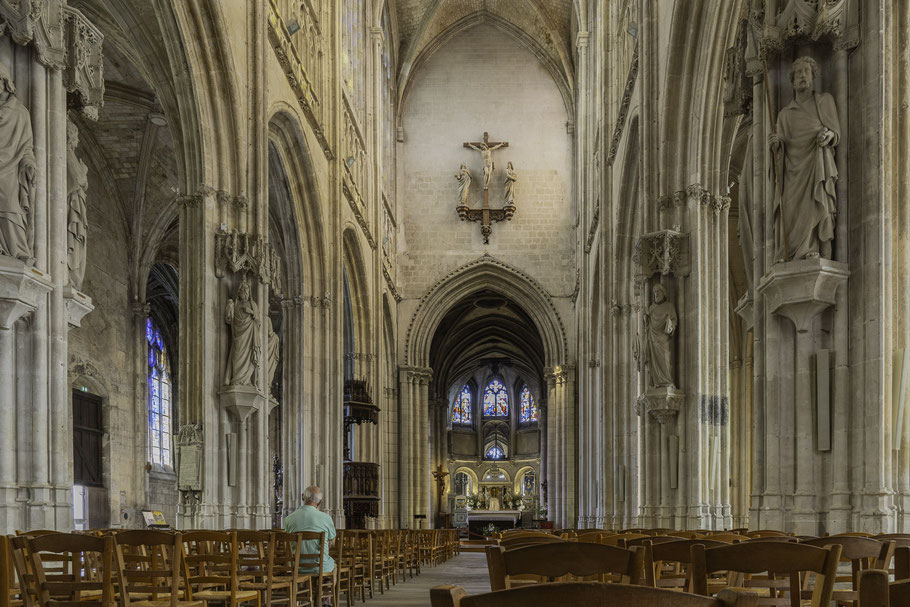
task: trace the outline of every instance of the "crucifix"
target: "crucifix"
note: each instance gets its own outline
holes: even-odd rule
[[[466,205],[467,193],[471,179],[466,167],[462,165],[461,173],[455,176],[461,185],[461,194],[460,203],[456,208],[461,221],[481,221],[481,230],[485,244],[489,244],[489,240],[492,230],[491,222],[496,221],[511,220],[516,208],[510,201],[501,209],[491,209],[489,203],[489,186],[495,166],[493,160],[493,151],[509,146],[509,142],[490,142],[488,132],[484,132],[483,140],[478,142],[463,142],[463,147],[477,151],[481,154],[483,165],[483,205],[481,209],[471,209]]]

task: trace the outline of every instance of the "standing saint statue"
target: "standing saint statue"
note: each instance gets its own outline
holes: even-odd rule
[[[514,205],[514,187],[517,180],[517,173],[514,169],[512,162],[508,162],[506,170],[504,185],[504,197],[506,205]]]
[[[492,158],[492,152],[507,145],[505,142],[499,143],[491,146],[484,142],[480,142],[478,146],[472,143],[467,144],[469,148],[478,151],[481,155],[484,166],[483,171],[483,177],[484,189],[488,189],[492,174],[495,167]]]
[[[465,163],[461,163],[460,172],[456,174],[455,177],[459,185],[459,200],[461,206],[466,206],[470,187],[471,186],[472,178],[467,168]]]
[[[645,320],[646,343],[641,354],[643,358],[643,363],[649,368],[649,385],[654,388],[667,387],[676,388],[673,376],[672,353],[673,337],[676,330],[678,319],[675,308],[671,302],[667,300],[666,289],[659,283],[652,287],[653,302],[649,308]]]
[[[227,366],[225,373],[224,385],[255,385],[255,377],[256,371],[260,365],[261,349],[257,342],[257,336],[261,326],[261,317],[259,308],[255,301],[251,300],[250,284],[244,279],[238,287],[238,298],[236,302],[232,299],[228,299],[225,314],[225,322],[231,326],[231,342]]]
[[[268,322],[268,330],[267,359],[268,363],[267,372],[267,393],[270,393],[271,388],[279,361],[280,353],[280,342],[277,334],[272,327],[271,322]]]
[[[67,121],[67,196],[68,206],[67,261],[70,283],[77,289],[81,289],[85,273],[87,226],[86,197],[88,185],[87,175],[88,171],[86,164],[76,156],[75,150],[79,142],[79,134],[77,126],[73,122]]]
[[[6,66],[0,63],[0,254],[14,257],[26,262],[33,259],[34,227],[32,223],[32,210],[36,189],[37,166],[34,154],[32,129],[30,113],[15,95],[15,88],[11,74]]]
[[[835,186],[838,176],[834,154],[840,138],[840,127],[834,99],[829,93],[815,93],[813,84],[818,70],[816,61],[809,57],[800,57],[791,64],[790,80],[794,88],[794,99],[779,112],[775,131],[770,134],[768,140],[774,155],[773,178],[780,181],[775,182],[773,211],[777,250],[775,256],[777,261],[818,257],[830,258],[836,214],[836,195]]]

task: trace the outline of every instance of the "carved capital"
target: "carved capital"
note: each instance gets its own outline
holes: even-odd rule
[[[640,273],[645,277],[649,277],[655,274],[681,276],[687,275],[689,271],[689,265],[688,236],[674,230],[663,230],[643,235],[636,244],[633,260],[640,268]]]

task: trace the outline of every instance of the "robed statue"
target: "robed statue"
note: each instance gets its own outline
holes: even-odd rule
[[[518,178],[517,173],[515,170],[512,162],[508,162],[505,173],[504,184],[504,197],[506,205],[514,205],[514,188]]]
[[[811,57],[800,57],[791,64],[790,79],[794,89],[794,99],[778,113],[775,131],[768,136],[774,158],[772,176],[774,183],[773,213],[776,236],[775,261],[818,257],[831,258],[836,212],[836,194],[835,187],[838,176],[834,153],[840,139],[840,127],[834,99],[830,94],[814,92],[814,81],[817,74],[817,63]]]
[[[86,208],[86,197],[88,185],[87,175],[88,171],[86,164],[76,156],[75,151],[79,141],[79,134],[77,126],[73,122],[67,121],[67,199],[68,205],[67,238],[67,261],[70,283],[77,289],[81,289],[84,277],[86,264],[87,215]]]
[[[230,348],[224,380],[224,385],[255,385],[256,372],[260,365],[261,351],[257,337],[261,327],[261,319],[259,307],[252,299],[249,283],[244,279],[238,287],[238,298],[236,302],[232,299],[228,299],[225,314],[225,322],[231,326],[231,337]]]
[[[462,206],[466,206],[472,179],[469,171],[465,163],[462,163],[459,172],[454,176],[458,182],[459,194],[459,204]]]
[[[0,62],[0,254],[14,257],[26,262],[33,260],[34,227],[33,223],[33,206],[36,189],[37,166],[33,148],[33,139],[30,113],[15,95],[15,88],[11,74],[4,64]]]
[[[643,360],[649,371],[649,386],[655,388],[668,387],[675,388],[672,359],[673,339],[678,322],[678,318],[674,305],[668,300],[665,288],[659,283],[654,285],[652,289],[653,301],[645,318],[645,325],[646,343],[641,353]]]
[[[267,360],[268,364],[267,371],[267,392],[270,391],[278,365],[280,356],[280,343],[278,335],[273,329],[270,321],[267,326],[268,331],[267,354]]]

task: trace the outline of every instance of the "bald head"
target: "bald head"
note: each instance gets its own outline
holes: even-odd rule
[[[310,486],[305,489],[302,495],[303,500],[305,505],[317,506],[323,501],[323,494],[321,488],[317,486]]]

